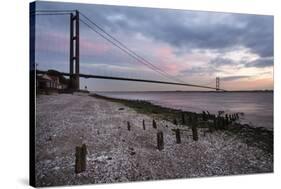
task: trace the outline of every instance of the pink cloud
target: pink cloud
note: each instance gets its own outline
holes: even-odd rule
[[[161,47],[155,50],[157,51],[155,52],[156,56],[160,57],[164,59],[169,59],[173,56],[172,49],[169,47]]]
[[[156,49],[155,50],[155,59],[156,59],[155,63],[163,70],[173,75],[175,75],[179,73],[180,71],[185,69],[189,67],[190,66],[185,63],[181,61],[183,60],[178,59],[173,52],[172,48],[171,48],[167,46],[163,47],[160,47]]]
[[[100,55],[104,54],[108,52],[112,49],[111,46],[104,42],[96,41],[91,41],[85,38],[80,38],[80,45],[81,53],[84,55],[89,55],[96,54]]]
[[[227,82],[226,86],[232,86],[228,88],[225,89],[234,90],[252,90],[269,89],[273,89],[273,83],[272,78],[264,78],[262,79],[253,79],[238,81],[240,80],[229,82]]]

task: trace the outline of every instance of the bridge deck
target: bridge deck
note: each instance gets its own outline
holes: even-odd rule
[[[192,84],[186,83],[170,82],[154,80],[149,80],[133,78],[118,77],[108,76],[97,75],[85,74],[81,74],[80,72],[79,77],[88,78],[102,79],[113,80],[129,81],[140,82],[150,83],[163,84],[173,85],[184,86],[202,88],[211,89],[215,90],[226,91],[222,89],[218,89],[214,87],[205,86]],[[36,70],[36,73],[42,74],[49,73],[47,74],[51,74],[46,71]],[[71,75],[70,73],[60,72],[60,74],[65,76],[69,76]]]

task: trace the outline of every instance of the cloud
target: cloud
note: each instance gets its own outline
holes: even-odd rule
[[[269,57],[265,58],[260,58],[254,61],[250,62],[244,65],[247,67],[253,67],[262,68],[274,66],[273,65],[274,60],[273,57]]]
[[[213,59],[210,61],[210,63],[211,65],[219,67],[219,66],[232,65],[237,65],[237,62],[233,61],[232,59],[226,58],[217,57]]]
[[[213,67],[191,67],[193,68],[183,70],[180,72],[181,74],[189,76],[195,76],[193,75],[198,76],[204,76],[209,75],[207,76],[212,77],[217,73],[221,71],[221,70],[218,69]]]
[[[230,50],[237,46],[243,46],[250,49],[252,52],[257,54],[261,57],[269,57],[273,56],[273,16],[267,16],[224,13],[197,11],[189,11],[165,9],[139,8],[132,7],[93,5],[72,4],[64,4],[63,9],[78,9],[112,34],[122,33],[127,36],[133,36],[139,33],[154,40],[164,42],[169,44],[176,48],[182,49],[188,51],[195,49],[213,49],[221,51]],[[52,8],[52,3],[40,2],[41,7]],[[55,8],[59,8],[56,3]]]
[[[254,53],[256,53],[263,57],[273,56],[273,17],[269,16],[247,15],[238,14],[220,13],[180,11],[171,11],[156,9],[145,9],[141,8],[137,9],[129,8],[118,8],[112,10],[111,14],[123,14],[123,21],[108,18],[105,25],[112,31],[119,31],[129,33],[134,33],[138,32],[153,39],[165,42],[177,48],[188,50],[196,48],[201,49],[231,50],[237,46],[243,46],[250,49]],[[220,22],[215,21],[220,18]]]
[[[246,82],[247,75],[258,76],[260,70],[269,69],[273,64],[273,16],[264,16],[245,14],[238,14],[196,11],[190,11],[113,6],[67,3],[41,2],[37,2],[37,9],[77,9],[83,13],[100,26],[136,52],[154,64],[170,74],[178,76],[182,78],[192,79],[196,82],[213,79],[218,75],[227,75],[221,79],[226,81],[241,82]],[[125,67],[133,67],[137,70],[144,67],[118,49],[114,47],[81,23],[80,26],[81,44],[80,55],[80,63],[85,65],[84,70],[89,69],[90,64],[100,65],[91,70],[104,69],[111,69],[113,73],[118,72],[123,73],[131,71]],[[67,62],[69,57],[67,45],[69,40],[69,16],[38,18],[38,32],[47,32],[60,33],[66,36],[64,42],[59,42],[64,40],[57,36],[52,36],[44,38],[40,43],[39,50],[48,47],[47,53],[38,53],[39,60],[47,64],[52,61]],[[57,43],[57,48],[48,48]],[[152,76],[160,76],[153,71]],[[80,19],[85,19],[81,15]],[[62,48],[67,49],[62,51]]]
[[[233,76],[221,77],[220,80],[225,81],[232,81],[236,80],[247,79],[251,78],[251,76],[247,76],[241,75],[243,76]]]

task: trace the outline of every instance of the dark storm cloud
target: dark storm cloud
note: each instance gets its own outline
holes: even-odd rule
[[[113,32],[115,31],[119,31],[127,33],[141,33],[146,36],[163,42],[167,42],[177,48],[188,50],[192,50],[193,48],[222,50],[231,49],[237,46],[243,46],[249,48],[253,53],[257,53],[262,57],[268,57],[273,56],[273,17],[269,16],[248,15],[219,13],[184,11],[154,9],[132,8],[114,8],[104,12],[99,9],[99,15],[103,15],[96,20],[102,24],[103,24]],[[217,21],[215,19],[220,19],[221,16],[223,20]]]
[[[273,16],[265,16],[236,14],[207,12],[174,10],[164,9],[154,9],[112,6],[93,5],[73,4],[56,4],[39,2],[40,7],[50,9],[54,8],[59,9],[78,9],[104,28],[113,33],[119,32],[128,35],[133,35],[137,33],[141,33],[149,38],[159,41],[168,43],[176,48],[188,51],[195,49],[211,49],[221,51],[233,48],[237,46],[243,46],[262,57],[273,57]]]

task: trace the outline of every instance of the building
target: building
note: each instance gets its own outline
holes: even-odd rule
[[[68,87],[67,85],[60,82],[60,78],[59,76],[55,76],[46,74],[38,74],[36,78],[36,87],[39,89],[66,89]]]

